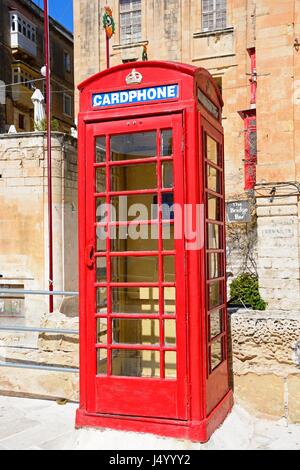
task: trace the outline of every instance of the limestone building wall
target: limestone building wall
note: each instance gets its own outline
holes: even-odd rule
[[[298,142],[300,111],[300,48],[296,45],[300,32],[300,7],[294,0],[277,1],[265,0],[227,0],[227,13],[226,26],[220,30],[203,32],[201,21],[201,0],[193,1],[174,0],[166,2],[156,0],[142,0],[142,26],[141,41],[122,44],[120,30],[120,1],[112,0],[111,5],[116,25],[116,32],[111,41],[111,66],[130,61],[141,60],[143,44],[148,46],[148,59],[180,61],[207,68],[212,74],[221,88],[224,101],[223,122],[225,138],[226,200],[249,199],[249,194],[244,191],[245,177],[245,128],[239,112],[251,108],[251,65],[248,50],[255,47],[256,53],[256,71],[257,93],[256,106],[252,105],[257,114],[257,188],[250,197],[259,199],[261,184],[265,188],[263,195],[270,193],[273,187],[267,188],[267,184],[276,183],[299,182],[300,155]],[[75,84],[106,67],[105,36],[101,21],[105,1],[91,0],[74,1],[75,41]],[[271,231],[275,220],[265,218],[260,222],[260,215],[263,211],[258,203],[258,223],[251,235],[253,242],[253,253],[255,269],[262,278],[262,293],[271,307],[277,300],[274,289],[267,289],[265,279],[273,275],[262,271],[265,255],[261,252],[267,239],[260,240],[261,234],[260,225],[268,226]],[[246,262],[239,249],[228,239],[229,270],[236,276]],[[298,211],[290,216],[297,218],[299,213],[297,208],[291,209],[289,200],[284,194],[290,195],[290,190],[287,186],[285,191],[279,191],[284,197],[281,206],[287,204],[286,217],[291,210]],[[293,283],[298,283],[295,291],[299,292],[299,262],[294,260],[299,256],[298,248],[293,254],[295,267]],[[284,243],[279,232],[273,233],[273,241],[278,237],[278,243]],[[283,298],[285,290],[283,282],[279,288]],[[300,191],[299,186],[296,192],[294,187],[293,194],[297,198]],[[294,299],[300,309],[300,296]],[[75,107],[78,112],[78,94]]]
[[[44,133],[0,135],[0,286],[29,290],[48,290],[48,242],[47,167],[46,139]],[[77,258],[77,143],[64,135],[57,133],[52,135],[53,206],[54,270],[54,289],[78,291]],[[48,311],[48,299],[44,297],[25,296],[11,296],[0,299],[0,321],[6,324],[10,322],[26,325],[39,326],[42,315]],[[59,308],[63,298],[55,298],[55,307]]]
[[[1,225],[0,236],[0,283],[22,283],[25,289],[35,290],[48,288],[47,270],[48,246],[47,176],[47,167],[46,140],[44,134],[13,134],[0,136],[0,221]],[[77,290],[77,148],[77,144],[62,134],[57,133],[52,135],[53,208],[54,256],[54,274],[56,290]],[[39,302],[39,310],[46,310],[47,300],[38,300],[26,299],[25,306],[25,313],[31,313],[31,302]]]
[[[228,0],[227,27],[216,32],[205,33],[201,32],[201,1],[181,0],[164,1],[142,0],[142,39],[139,43],[120,44],[119,4],[118,0],[109,2],[113,10],[116,27],[116,32],[111,41],[111,66],[127,61],[142,60],[142,46],[147,44],[149,60],[173,60],[207,68],[218,81],[222,89],[225,105],[223,117],[223,124],[227,137],[225,142],[227,197],[242,192],[244,175],[243,164],[244,138],[243,123],[237,112],[248,107],[250,96],[248,73],[250,69],[247,48],[253,46],[252,9],[251,3],[246,0]],[[75,84],[77,85],[87,77],[106,68],[105,35],[101,21],[105,1],[91,0],[74,1],[74,48]],[[75,113],[77,114],[79,107],[78,92],[75,101]]]
[[[231,316],[231,338],[232,360],[234,375],[234,390],[236,401],[243,405],[254,414],[269,418],[283,418],[290,422],[300,423],[299,393],[300,387],[300,323],[298,310],[285,312],[278,310],[270,310],[267,314],[263,312],[251,312],[241,311]]]

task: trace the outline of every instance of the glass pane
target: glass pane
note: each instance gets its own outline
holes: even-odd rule
[[[105,252],[106,252],[106,242],[107,234],[106,236],[107,231],[106,227],[101,227],[96,227],[96,249],[98,253]]]
[[[209,279],[213,279],[218,278],[223,276],[222,259],[222,254],[211,253],[209,254],[208,255],[208,273]]]
[[[118,313],[131,314],[155,314],[159,313],[159,288],[139,287],[134,288],[112,288],[112,312],[118,314]]]
[[[208,196],[208,217],[211,221],[212,220],[222,221],[222,201],[220,198],[209,195]]]
[[[102,319],[97,319],[97,332],[96,343],[99,344],[107,344],[107,319],[104,319],[100,318]]]
[[[99,223],[103,223],[107,222],[107,219],[108,207],[106,203],[106,199],[104,198],[96,198],[96,222]]]
[[[158,225],[132,225],[128,227],[126,226],[114,226],[110,228],[111,246],[111,252],[142,251],[158,251]]]
[[[106,161],[106,137],[104,136],[102,137],[97,137],[96,140],[96,163],[102,163]]]
[[[160,377],[160,353],[157,351],[141,351],[119,350],[114,350],[112,356],[112,374],[116,376],[122,376],[145,377],[151,378],[152,377]]]
[[[175,379],[177,376],[177,365],[176,352],[166,352],[165,355],[165,378],[168,379]]]
[[[105,168],[97,168],[96,171],[96,193],[102,193],[106,191],[106,173]]]
[[[151,132],[146,132],[117,135],[111,137],[111,160],[113,161],[128,160],[140,158],[155,157],[157,153],[156,150],[157,146],[156,143],[156,132],[155,131]]]
[[[162,131],[161,136],[161,155],[164,156],[171,156],[173,152],[173,132],[170,128],[169,130],[166,130]]]
[[[211,190],[221,194],[222,193],[221,189],[221,172],[209,165],[207,165],[207,188]]]
[[[222,333],[223,329],[222,324],[222,311],[223,310],[219,309],[212,312],[210,314],[210,339],[212,339]]]
[[[175,314],[176,310],[176,288],[170,287],[168,287],[164,289],[164,313],[167,315],[171,315]]]
[[[164,321],[165,339],[165,345],[167,346],[171,346],[173,347],[176,343],[176,321],[174,320],[166,320]]]
[[[111,168],[111,191],[131,191],[147,189],[156,189],[157,185],[156,164],[139,164],[135,165],[129,165],[114,167]]]
[[[153,219],[153,215],[155,212],[155,220],[157,217],[157,196],[153,194],[138,194],[130,196],[116,196],[111,198],[111,203],[112,207],[110,220],[115,222],[122,221],[133,221],[131,220],[145,221]],[[155,209],[154,210],[153,205],[156,205]]]
[[[174,221],[174,194],[172,193],[166,193],[162,194],[162,216],[163,220],[170,220]]]
[[[222,349],[222,339],[217,340],[219,341],[214,342],[211,346],[211,370],[214,370],[217,366],[221,364],[223,360]]]
[[[163,186],[163,189],[174,188],[174,179],[173,166],[173,162],[164,162],[162,165]]]
[[[158,282],[158,257],[113,257],[111,259],[112,271],[112,282],[132,282],[147,283]]]
[[[175,282],[175,257],[173,256],[164,256],[163,258],[164,278],[164,282]]]
[[[96,291],[96,303],[97,313],[106,314],[107,314],[107,289],[105,288],[97,288]]]
[[[222,305],[224,301],[223,294],[223,281],[218,281],[211,283],[209,286],[209,308],[210,310],[218,306]]]
[[[162,232],[163,240],[163,250],[166,251],[174,251],[175,247],[174,232],[174,224],[163,224],[163,234]]]
[[[107,375],[107,350],[105,349],[98,349],[97,352],[97,375]]]
[[[207,135],[207,159],[213,162],[213,163],[218,164],[218,146],[217,142]]]
[[[143,319],[135,319],[131,320],[119,319],[115,319],[113,322],[113,343],[128,344],[155,345],[160,345],[160,324],[159,320]]]
[[[208,241],[207,243],[208,249],[221,249],[222,247],[222,240],[221,236],[222,232],[222,227],[218,225],[214,224],[208,224],[208,230],[207,237]]]
[[[162,219],[165,220],[169,220],[174,221],[174,196],[173,192],[163,193],[162,196]],[[158,199],[156,195],[154,198],[154,202],[152,215],[152,219],[154,220],[158,219],[158,207],[157,203]]]
[[[99,283],[106,282],[107,280],[107,261],[106,257],[97,257],[96,260],[96,282]]]

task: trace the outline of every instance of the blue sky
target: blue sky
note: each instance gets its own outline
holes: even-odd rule
[[[73,0],[48,0],[49,8],[51,16],[62,24],[71,31],[73,31]],[[33,0],[36,4],[42,8],[44,3],[43,0]]]

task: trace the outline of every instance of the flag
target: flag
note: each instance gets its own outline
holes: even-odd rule
[[[105,29],[106,35],[108,39],[112,39],[111,38],[115,32],[115,23],[112,14],[112,10],[109,6],[105,6],[104,9],[105,12],[103,16],[103,28]]]

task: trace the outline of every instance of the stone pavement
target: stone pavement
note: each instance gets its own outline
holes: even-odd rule
[[[273,450],[278,449],[289,449],[300,450],[300,425],[287,425],[284,420],[278,421],[267,421],[254,418],[242,408],[236,405],[222,427],[218,430],[207,444],[203,445],[172,439],[159,438],[153,435],[119,432],[110,430],[75,430],[74,425],[76,405],[70,403],[60,407],[56,402],[0,396],[0,450],[133,450],[185,450],[232,449],[236,450],[257,449]]]

